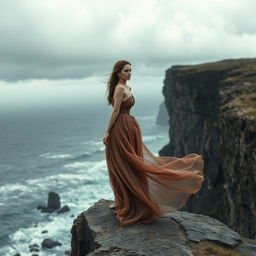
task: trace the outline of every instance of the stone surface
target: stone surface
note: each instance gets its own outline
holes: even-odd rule
[[[65,253],[65,255],[69,255],[70,256],[71,254],[71,250],[67,250],[63,253]]]
[[[181,157],[192,152],[201,154],[205,161],[205,175],[206,179],[201,190],[190,198],[183,210],[196,213],[201,213],[217,219],[223,222],[240,234],[248,238],[256,238],[256,163],[256,58],[251,59],[245,59],[227,60],[197,65],[181,66],[173,66],[166,71],[163,89],[167,111],[169,115],[169,132],[170,142],[159,151],[160,156],[171,155]]]
[[[71,210],[70,209],[70,208],[66,205],[64,206],[55,212],[59,213],[63,213]]]
[[[248,239],[243,238],[243,242],[239,247],[239,252],[245,254],[256,256],[256,240]]]
[[[213,241],[219,244],[230,247],[235,247],[241,242],[241,238],[239,234],[235,232],[231,229],[221,222],[215,219],[203,215],[195,214],[184,212],[181,215],[180,212],[175,212],[167,215],[171,216],[177,222],[184,228],[189,240],[197,242],[204,240]]]
[[[48,197],[48,203],[47,207],[50,209],[56,210],[59,209],[61,205],[60,201],[60,197],[59,197],[58,193],[52,192],[53,191],[49,192]]]
[[[71,231],[72,235],[71,246],[71,254],[72,256],[77,255],[86,255],[88,252],[93,251],[98,247],[99,247],[97,243],[97,242],[94,241],[96,234],[93,230],[91,230],[88,224],[88,222],[84,212],[83,212],[78,215],[76,219],[74,219],[73,224]]]
[[[202,256],[215,255],[219,255],[242,256],[245,251],[248,256],[255,256],[254,252],[255,240],[249,240],[242,237],[237,233],[233,231],[224,224],[214,219],[207,216],[185,212],[177,212],[165,214],[150,223],[144,224],[136,224],[132,226],[121,227],[118,223],[113,210],[108,207],[113,201],[101,199],[92,206],[86,211],[82,212],[74,221],[71,231],[72,235],[71,256],[86,255],[113,255],[140,256],[144,255],[149,256],[171,256],[189,256],[198,255]],[[227,254],[193,254],[201,246],[200,242],[209,241],[211,246],[218,251],[222,250]],[[81,241],[82,246],[76,242]]]
[[[56,246],[61,246],[62,244],[60,242],[52,240],[53,239],[44,239],[42,243],[41,244],[42,247],[47,248],[52,248]]]

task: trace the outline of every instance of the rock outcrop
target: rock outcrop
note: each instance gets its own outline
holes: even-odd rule
[[[45,206],[41,205],[37,206],[37,209],[42,211],[43,212],[50,212],[50,213],[55,211],[55,210],[59,209],[61,204],[60,202],[60,198],[58,194],[59,193],[56,193],[52,191],[51,190],[48,194],[48,201],[47,206]]]
[[[165,97],[165,103],[170,119],[169,137],[171,141],[159,152],[159,156],[172,155],[181,157],[189,153],[194,152],[202,155],[205,161],[205,171],[206,179],[200,192],[192,196],[183,210],[195,213],[201,213],[218,219],[242,235],[249,238],[256,238],[256,118],[256,59],[235,59],[197,65],[181,66],[174,66],[167,70],[163,88],[163,93]]]
[[[157,117],[156,124],[159,125],[168,125],[169,123],[169,118],[168,113],[166,109],[165,102],[162,102],[159,107],[159,111]]]
[[[98,255],[149,256],[168,256],[172,255],[183,256],[204,256],[215,255],[222,256],[226,255],[233,256],[256,256],[256,241],[244,238],[221,222],[207,216],[178,211],[173,213],[166,214],[147,224],[137,224],[132,226],[124,227],[119,226],[118,222],[112,209],[108,207],[112,201],[101,199],[92,206],[86,211],[82,212],[74,221],[71,231],[72,235],[71,256],[86,255]]]
[[[47,248],[52,248],[56,246],[61,246],[62,244],[60,242],[52,240],[53,239],[49,239],[47,238],[46,240],[45,238],[41,244],[42,247]]]
[[[61,213],[65,212],[70,211],[70,208],[66,205],[61,208],[60,209],[61,204],[59,194],[51,191],[48,194],[48,202],[47,206],[39,205],[37,207],[38,210],[41,210],[41,212],[48,213],[56,212],[57,213]]]

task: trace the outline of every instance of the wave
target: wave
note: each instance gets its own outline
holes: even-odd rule
[[[102,141],[100,140],[87,140],[83,142],[80,143],[83,144],[91,146],[96,145],[101,145],[102,143]]]
[[[161,135],[143,135],[142,138],[143,141],[147,143],[148,142],[158,140],[163,138],[163,136]]]
[[[73,172],[59,174],[41,178],[27,180],[26,185],[22,184],[13,184],[12,191],[15,191],[15,189],[24,190],[29,193],[26,198],[33,201],[26,205],[20,199],[20,193],[15,193],[19,198],[19,204],[26,208],[26,216],[22,215],[17,226],[18,229],[8,235],[9,241],[0,248],[0,255],[14,255],[19,252],[23,255],[31,255],[28,245],[36,243],[40,245],[44,238],[50,238],[61,242],[63,246],[51,248],[51,255],[59,255],[64,253],[64,251],[69,249],[71,236],[70,231],[73,223],[73,219],[82,211],[86,210],[97,201],[102,198],[113,200],[113,196],[111,188],[108,181],[108,177],[106,169],[106,162],[104,160],[97,162],[77,163],[77,165],[67,166],[68,168],[72,168]],[[55,191],[59,193],[61,200],[61,206],[66,204],[70,207],[70,211],[62,214],[52,213],[42,213],[34,207],[42,202],[42,194],[45,198],[43,201],[45,205],[48,190],[52,186]],[[45,256],[49,255],[49,250],[40,250],[40,255]],[[2,191],[7,190],[10,184],[1,187]],[[61,183],[64,189],[60,190],[57,188]],[[17,209],[17,199],[12,202]],[[43,230],[47,230],[47,233],[42,233]],[[26,221],[24,224],[23,217]],[[23,224],[25,226],[20,228]]]
[[[72,158],[72,155],[68,154],[58,154],[47,152],[48,153],[41,154],[40,157],[43,157],[49,159],[57,159],[62,158],[60,159],[67,158]]]
[[[105,150],[105,146],[102,141],[96,140],[89,140],[81,143],[84,145],[86,145],[86,147],[87,151],[84,151],[84,153],[76,156],[72,155],[68,153],[59,154],[51,152],[44,153],[39,156],[48,159],[63,159],[68,162],[70,162],[84,160],[88,159],[90,156],[94,156],[100,154],[102,154]],[[39,168],[46,168],[50,167],[49,165],[45,164],[41,165],[40,164]]]
[[[151,120],[151,121],[156,119],[156,117],[154,116],[139,116],[135,118],[142,121],[144,121]]]
[[[106,166],[105,160],[97,162],[89,162],[91,161],[83,162],[76,162],[64,165],[64,168],[71,170],[71,172],[65,173],[61,173],[35,179],[28,179],[23,182],[25,183],[8,183],[4,185],[0,186],[1,201],[4,205],[4,202],[13,199],[18,198],[25,194],[31,193],[32,195],[40,191],[48,191],[53,188],[56,189],[62,188],[68,185],[76,185],[80,183],[87,184],[96,183],[103,179],[105,180]],[[97,175],[94,174],[97,173]]]
[[[30,224],[26,227],[19,229],[8,236],[9,239],[8,244],[0,248],[0,255],[12,256],[19,252],[23,255],[32,255],[29,251],[29,245],[35,243],[39,245],[46,238],[50,238],[58,241],[62,243],[62,246],[58,246],[51,249],[51,255],[63,255],[65,250],[70,249],[70,243],[71,237],[70,230],[73,224],[73,220],[80,212],[84,211],[94,204],[97,201],[102,198],[113,200],[113,196],[111,196],[111,189],[108,183],[96,187],[93,184],[89,194],[87,190],[77,187],[75,187],[70,191],[66,193],[60,193],[62,205],[68,204],[70,208],[70,211],[62,214],[53,213],[49,214],[42,213],[34,209],[32,209],[30,214],[37,219],[30,219]],[[40,250],[40,256],[49,256],[49,250]],[[49,231],[46,234],[41,232],[45,230]]]
[[[40,157],[43,157],[49,159],[64,159],[67,163],[73,162],[78,163],[74,165],[79,165],[79,162],[87,159],[93,156],[104,153],[105,149],[105,146],[102,141],[98,140],[88,140],[80,143],[84,144],[89,151],[85,151],[83,154],[75,156],[67,153],[60,154],[47,152],[48,153],[41,154]],[[164,137],[161,135],[145,135],[147,136],[143,136],[143,141],[147,143],[148,142],[157,141],[155,140],[161,139]],[[42,168],[49,168],[50,166],[46,164],[44,164],[38,167]],[[147,118],[151,118],[150,116],[148,117],[144,117],[145,119]],[[66,164],[65,167],[67,166]]]
[[[74,161],[86,159],[91,155],[88,153],[83,153],[85,154],[80,154],[82,155],[75,156],[70,159],[67,160],[69,161]]]
[[[93,149],[89,152],[87,151],[83,154],[76,156],[70,159],[67,159],[67,161],[74,161],[86,159],[91,156],[96,156],[94,155],[100,153],[100,154],[105,151],[105,146],[103,146],[101,147],[93,150]]]

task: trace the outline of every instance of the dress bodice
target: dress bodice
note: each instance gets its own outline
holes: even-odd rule
[[[120,112],[118,113],[121,113],[130,114],[130,110],[133,106],[135,104],[135,100],[133,95],[132,94],[129,98],[122,102],[120,108]],[[113,107],[114,105],[114,100],[113,98],[112,105]]]

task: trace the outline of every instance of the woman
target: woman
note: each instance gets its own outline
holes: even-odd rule
[[[120,226],[125,226],[132,225],[136,223],[149,223],[164,213],[175,211],[183,207],[191,194],[194,194],[200,190],[204,177],[203,173],[204,163],[202,156],[195,153],[191,153],[181,158],[170,156],[157,156],[152,153],[142,141],[142,135],[140,127],[134,116],[130,114],[130,110],[135,103],[135,99],[131,92],[131,87],[127,85],[127,81],[131,76],[131,64],[127,61],[121,60],[116,62],[114,66],[108,82],[108,105],[112,105],[113,109],[103,141],[105,145],[105,152],[110,182],[115,198],[115,202],[108,207],[113,208]]]

